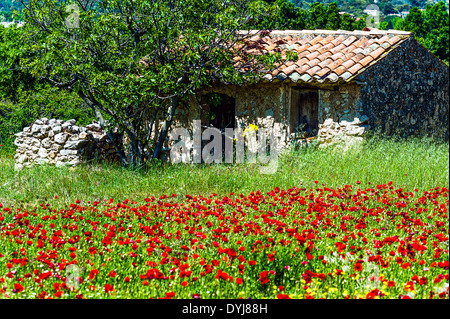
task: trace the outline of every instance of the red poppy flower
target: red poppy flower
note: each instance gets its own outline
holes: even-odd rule
[[[356,263],[354,267],[354,270],[357,271],[362,271],[362,267],[361,263]]]
[[[45,272],[39,275],[39,279],[43,280],[49,278],[52,274],[52,272],[50,271],[46,271],[48,272]]]
[[[107,294],[108,293],[113,291],[114,289],[113,285],[107,283],[106,285],[105,283],[104,290]]]
[[[236,283],[239,285],[241,285],[243,282],[242,278],[236,278]]]
[[[90,271],[89,276],[89,280],[91,280],[92,281],[96,276],[99,272],[97,269],[94,269]]]
[[[259,280],[261,283],[263,285],[269,282],[268,278],[267,277],[269,273],[269,271],[264,271],[260,273],[259,278],[260,276]]]
[[[255,262],[257,261],[252,260],[248,261],[248,262],[250,266],[253,266],[257,263]]]
[[[288,296],[290,295],[284,294],[278,294],[277,297],[277,299],[292,299]]]
[[[130,283],[130,279],[127,275],[124,279],[124,281],[128,283],[129,281]]]
[[[25,288],[21,285],[22,284],[16,283],[14,285],[15,292],[18,293],[22,292],[24,289]]]
[[[173,299],[171,298],[175,297],[175,293],[173,292],[168,292],[164,295],[166,295],[165,298],[168,299]]]
[[[183,281],[182,283],[181,281],[181,286],[185,287],[189,284],[188,283],[187,281]]]

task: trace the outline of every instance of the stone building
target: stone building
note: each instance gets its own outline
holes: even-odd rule
[[[204,126],[213,126],[220,129],[228,127],[246,127],[250,124],[275,129],[285,143],[299,136],[319,136],[324,141],[338,135],[360,136],[369,128],[377,128],[386,133],[404,136],[421,136],[425,135],[448,139],[449,79],[449,67],[442,62],[415,40],[413,33],[393,30],[384,31],[366,28],[367,31],[331,31],[325,30],[273,31],[267,34],[257,34],[247,41],[243,49],[254,54],[279,51],[284,58],[289,50],[298,54],[298,60],[285,62],[266,74],[258,84],[242,86],[219,84],[204,89],[183,108],[177,111],[183,127],[189,126],[193,119],[201,119]],[[220,97],[218,104],[209,103],[207,97],[211,92]]]

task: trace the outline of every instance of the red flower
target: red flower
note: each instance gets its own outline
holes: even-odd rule
[[[117,273],[113,270],[111,270],[108,275],[110,277],[115,277]]]
[[[189,284],[188,283],[187,281],[183,281],[182,283],[181,281],[181,286],[185,287]]]
[[[392,287],[395,286],[395,282],[393,281],[388,281],[388,287]]]
[[[361,263],[356,263],[354,269],[356,271],[362,271],[362,267]]]
[[[128,283],[129,281],[130,283],[130,278],[128,276],[124,278],[124,281]]]
[[[343,251],[346,247],[346,245],[342,243],[338,242],[339,243],[335,243],[335,244],[337,248],[339,253]]]
[[[93,269],[92,271],[91,269],[89,276],[89,280],[91,280],[92,281],[96,276],[99,272],[97,269]]]
[[[15,292],[18,293],[22,292],[24,289],[24,288],[21,284],[15,283],[14,286]]]
[[[263,285],[269,282],[269,279],[268,281],[267,277],[269,273],[269,271],[264,271],[260,273],[259,278],[260,276],[259,280],[261,283]]]
[[[241,285],[243,282],[242,278],[236,278],[236,283],[239,285]]]
[[[52,274],[52,272],[50,271],[46,271],[48,272],[45,272],[39,275],[39,279],[43,280],[49,278]]]
[[[292,299],[288,296],[290,295],[284,294],[278,294],[277,297],[277,299]]]
[[[145,286],[146,286],[150,283],[146,280],[145,280],[141,283]]]
[[[114,289],[113,285],[107,283],[106,285],[105,283],[104,290],[107,294],[108,293],[113,291]]]
[[[215,278],[217,279],[221,279],[226,280],[230,277],[229,276],[226,272],[224,272],[220,269],[219,268],[217,274]]]
[[[167,292],[165,298],[168,299],[172,299],[175,295],[175,293],[173,292]]]
[[[252,260],[248,261],[248,262],[250,266],[253,266],[257,263],[255,262],[257,261]]]

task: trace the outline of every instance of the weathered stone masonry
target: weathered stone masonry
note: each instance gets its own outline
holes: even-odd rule
[[[357,104],[369,118],[371,126],[379,128],[387,134],[395,134],[407,136],[434,136],[448,140],[449,136],[448,128],[449,104],[449,67],[436,58],[412,37],[411,37],[399,47],[359,76],[357,80],[362,81],[360,96]]]
[[[62,166],[67,165],[74,166],[79,164],[83,161],[91,160],[95,158],[109,162],[114,161],[119,162],[119,158],[117,152],[105,133],[101,128],[99,124],[94,123],[84,127],[75,125],[77,121],[73,119],[68,121],[53,119],[42,118],[37,120],[28,127],[25,127],[22,132],[16,134],[15,146],[18,146],[15,157],[15,169],[21,169],[25,166],[30,166],[34,164],[54,164],[57,166]]]

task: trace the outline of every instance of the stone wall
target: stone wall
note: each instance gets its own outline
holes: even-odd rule
[[[326,120],[321,124],[319,126],[318,144],[319,148],[328,147],[341,147],[345,151],[354,146],[358,146],[363,140],[364,136],[370,128],[368,124],[368,116],[361,116],[360,118],[356,118],[352,121],[348,121],[344,120],[340,122],[336,122],[330,118]]]
[[[412,37],[398,48],[366,71],[356,79],[362,82],[358,107],[369,117],[370,125],[388,134],[395,134],[403,136],[434,136],[448,140],[449,134],[448,127],[449,105],[449,68],[435,57]]]
[[[331,119],[335,122],[347,121],[351,121],[362,116],[362,111],[357,104],[360,92],[360,88],[357,84],[351,83],[349,84],[343,84],[327,89],[319,89],[319,122],[323,123],[326,119]]]
[[[15,146],[18,146],[15,157],[15,168],[18,169],[35,164],[53,164],[57,166],[69,165],[74,166],[80,164],[82,161],[91,160],[95,158],[101,159],[109,162],[114,161],[120,162],[117,152],[105,133],[101,128],[99,124],[94,123],[84,127],[75,125],[77,120],[62,121],[62,120],[42,118],[37,120],[28,127],[25,127],[22,132],[16,134]]]

